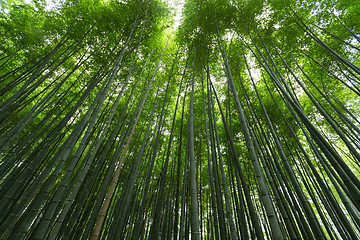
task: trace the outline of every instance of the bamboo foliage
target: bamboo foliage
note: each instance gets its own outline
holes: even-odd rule
[[[2,14],[0,28],[5,37],[0,39],[0,239],[356,239],[360,238],[360,189],[359,168],[360,164],[359,85],[359,29],[353,15],[359,7],[352,5],[334,5],[335,14],[327,1],[303,3],[276,1],[209,1],[187,0],[184,5],[181,26],[172,28],[170,4],[159,0],[103,1],[67,1],[52,9],[47,9],[40,3],[5,3],[1,5]],[[38,24],[36,28],[20,23],[23,18]]]

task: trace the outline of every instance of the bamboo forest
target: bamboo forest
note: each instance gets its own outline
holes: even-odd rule
[[[317,239],[360,239],[360,0],[56,0],[0,0],[0,239],[18,240],[25,239],[75,240],[152,239],[196,240],[225,239]]]

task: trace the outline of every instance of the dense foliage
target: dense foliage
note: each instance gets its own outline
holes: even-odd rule
[[[338,0],[308,1],[304,0],[276,1],[185,0],[181,24],[175,29],[173,4],[159,0],[58,0],[49,8],[44,0],[34,0],[30,3],[18,0],[0,1],[0,239],[337,239],[360,239],[360,50],[359,2]]]

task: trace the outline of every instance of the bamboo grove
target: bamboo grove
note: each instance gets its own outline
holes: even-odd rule
[[[167,2],[156,0],[102,1],[98,0],[64,0],[47,9],[43,0],[29,3],[7,0],[0,4],[0,191],[0,239],[276,239],[360,239],[360,99],[359,24],[360,4],[355,1],[269,1],[187,0],[183,5],[181,26],[174,28],[174,11]]]

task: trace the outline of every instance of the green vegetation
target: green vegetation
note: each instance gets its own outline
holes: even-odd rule
[[[159,0],[58,0],[50,9],[44,0],[33,0],[30,4],[20,0],[0,1],[0,239],[273,239],[360,239],[360,48],[359,1],[327,0],[313,1],[299,0],[285,1],[281,0],[269,1],[185,0],[181,24],[175,28],[173,4]]]

